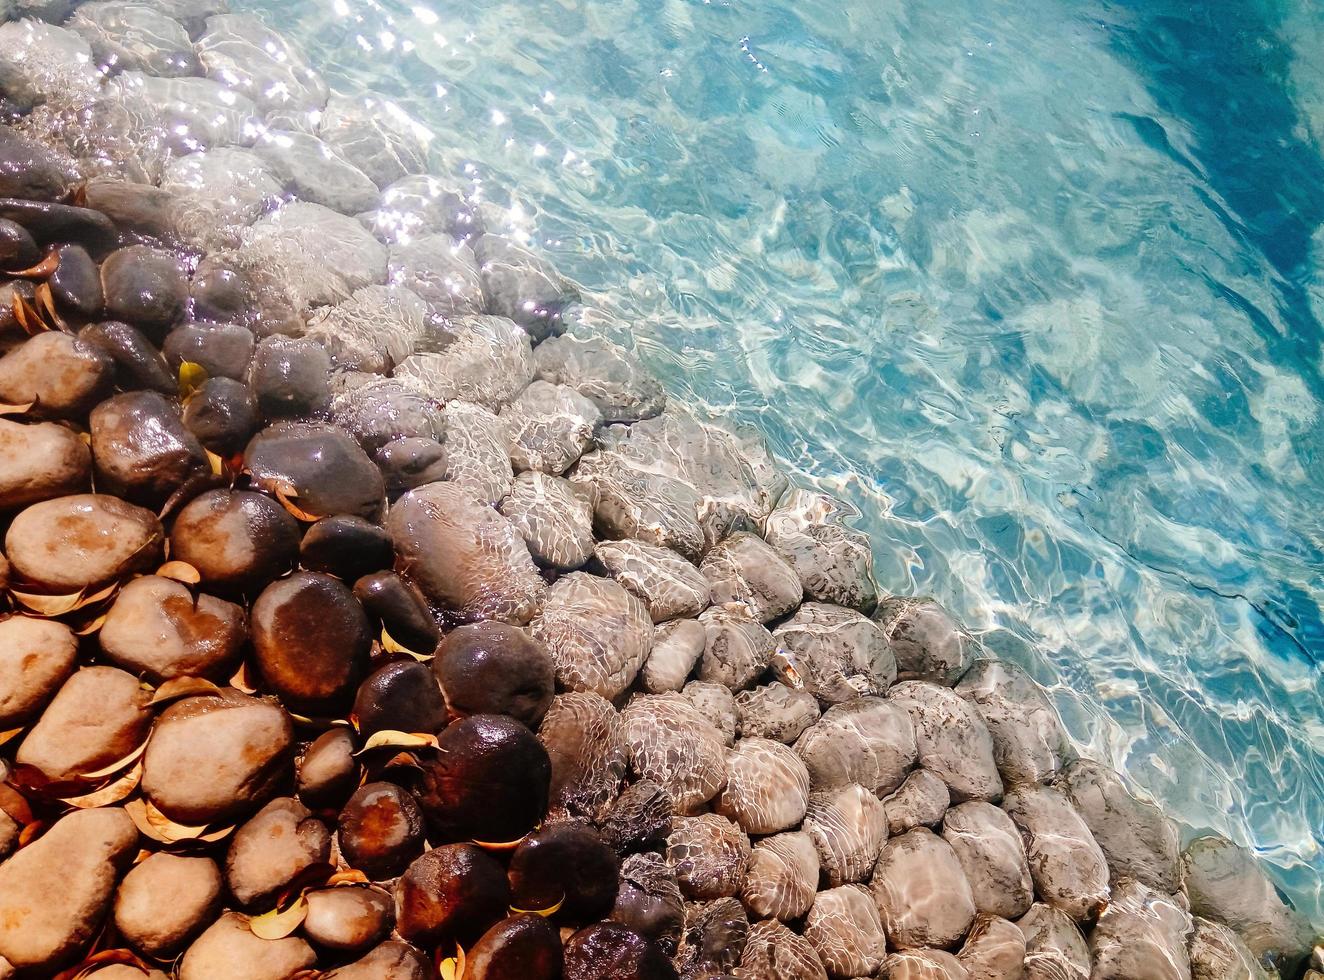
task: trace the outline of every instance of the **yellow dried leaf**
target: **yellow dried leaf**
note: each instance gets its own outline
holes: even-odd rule
[[[255,694],[257,689],[252,679],[250,666],[246,661],[241,663],[229,680],[229,685],[244,694],[251,695]]]
[[[143,771],[142,763],[138,762],[128,772],[91,793],[75,796],[60,797],[64,802],[78,808],[97,808],[121,801],[130,795],[140,783]]]
[[[348,885],[370,884],[370,880],[362,871],[352,868],[334,873],[325,883],[329,887]]]
[[[24,727],[20,727],[2,732],[0,732],[0,746],[2,746],[10,741],[24,731]]]
[[[208,380],[208,374],[204,366],[196,362],[184,361],[180,364],[178,375],[178,386],[179,394],[182,399],[187,399]]]
[[[225,471],[225,464],[223,459],[217,454],[204,448],[212,473],[217,476],[223,476]]]
[[[24,592],[11,588],[10,594],[17,602],[28,610],[40,616],[50,618],[66,614],[78,608],[85,596],[85,590],[80,590],[76,593],[60,595],[48,595]]]
[[[502,852],[513,851],[526,839],[528,834],[515,840],[506,842],[488,842],[475,840],[471,842],[476,846],[492,852]]]
[[[294,487],[287,483],[277,483],[273,488],[275,497],[290,514],[300,521],[312,523],[320,519],[318,515],[312,514],[302,509],[293,502],[299,497]]]
[[[389,747],[401,748],[438,747],[438,741],[435,735],[420,733],[411,733],[389,730],[377,731],[368,738],[363,748],[354,754],[359,755],[378,748]]]
[[[185,697],[206,695],[211,696],[220,696],[222,692],[220,687],[207,679],[193,676],[181,676],[167,681],[158,688],[148,704],[155,705]]]
[[[36,404],[36,400],[20,404],[0,403],[0,416],[9,415],[25,415]]]
[[[266,940],[275,940],[282,939],[290,935],[302,924],[307,914],[307,901],[301,894],[287,909],[278,909],[250,918],[248,922],[249,928],[254,935]]]
[[[91,782],[107,777],[119,772],[135,762],[141,757],[145,750],[148,741],[144,740],[141,744],[130,753],[108,766],[97,771],[78,775],[80,780]]]
[[[173,560],[166,562],[157,569],[155,574],[160,577],[168,578],[190,585],[199,583],[201,577],[199,571],[189,563],[179,560]]]
[[[104,625],[108,614],[104,613],[94,618],[84,625],[74,631],[77,636],[85,636],[93,634],[99,631]]]
[[[454,955],[443,957],[442,952],[438,950],[437,969],[441,980],[463,980],[466,969],[466,958],[464,949],[456,943]]]
[[[527,914],[531,914],[543,917],[550,917],[556,914],[565,902],[565,896],[563,892],[562,898],[553,905],[544,909],[520,909],[512,906],[508,909],[512,915]]]
[[[145,835],[161,843],[170,844],[188,840],[202,839],[207,831],[207,826],[191,826],[178,823],[168,818],[146,799],[138,797],[127,802],[124,808],[140,831]]]
[[[0,809],[18,824],[25,825],[32,822],[34,817],[27,799],[15,789],[7,784],[0,782]]]

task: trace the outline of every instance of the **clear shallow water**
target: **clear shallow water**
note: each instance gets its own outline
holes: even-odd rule
[[[493,205],[487,217],[545,247],[594,302],[631,324],[636,345],[676,395],[765,430],[778,457],[804,480],[854,501],[874,539],[881,586],[937,594],[993,647],[1049,684],[1072,732],[1195,828],[1213,828],[1254,846],[1278,867],[1281,885],[1316,922],[1324,921],[1324,326],[1324,9],[1313,5],[931,0],[576,2],[572,0],[234,0],[300,40],[335,88],[383,91],[429,127],[442,166]]]

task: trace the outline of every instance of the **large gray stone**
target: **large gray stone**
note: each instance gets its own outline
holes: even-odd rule
[[[595,336],[580,337],[567,335],[551,338],[538,345],[534,355],[537,377],[550,383],[568,385],[594,402],[601,411],[604,423],[629,423],[653,417],[661,413],[666,403],[665,394],[660,384],[641,364],[633,353],[601,337]]]
[[[970,702],[983,720],[993,738],[994,754],[999,770],[1007,782],[1045,782],[1054,778],[1073,753],[1059,718],[1038,684],[1021,669],[1007,662],[995,660],[981,660],[974,663],[955,686],[955,692]]]
[[[774,669],[784,683],[807,691],[825,705],[833,705],[861,695],[883,695],[897,678],[896,661],[882,629],[855,610],[824,603],[807,602],[772,632],[785,655],[774,661]]]
[[[985,801],[970,801],[949,809],[943,819],[942,836],[951,846],[965,872],[978,911],[1009,919],[1017,918],[1027,912],[1034,899],[1034,888],[1020,831],[1004,811]]]
[[[1087,826],[1065,796],[1056,790],[1032,784],[1021,784],[1011,789],[1003,802],[1003,807],[1021,830],[1025,841],[1027,857],[1038,895],[1045,901],[1061,909],[1078,921],[1084,921],[1094,915],[1109,899],[1109,869],[1104,855]]]
[[[1124,879],[1114,887],[1111,901],[1101,914],[1090,937],[1091,957],[1091,980],[1134,980],[1137,976],[1156,980],[1191,980],[1191,968],[1186,942],[1193,928],[1189,912],[1175,899],[1165,894],[1157,894],[1134,880]]]
[[[872,554],[867,537],[846,523],[859,515],[853,508],[824,494],[794,488],[765,519],[764,536],[789,562],[801,579],[806,598],[870,612],[875,604],[877,591],[872,579]]]
[[[878,795],[889,793],[900,785],[918,758],[914,729],[906,711],[884,699],[862,697],[834,706],[802,734],[796,745],[796,751],[805,760],[815,790],[830,790],[857,782]]]
[[[604,541],[598,544],[596,554],[610,576],[645,603],[654,622],[659,623],[670,619],[696,616],[709,605],[709,584],[696,567],[676,552],[641,541],[627,539],[619,541]]]
[[[888,700],[907,711],[914,726],[920,764],[941,777],[947,783],[954,803],[975,799],[995,801],[1002,797],[1003,785],[994,760],[992,737],[980,717],[967,702],[947,688],[920,681],[908,681],[896,685],[889,691]]]

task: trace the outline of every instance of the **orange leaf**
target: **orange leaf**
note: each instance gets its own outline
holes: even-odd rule
[[[140,761],[124,775],[93,792],[79,796],[60,797],[64,802],[80,809],[95,808],[118,802],[129,796],[141,782],[143,767]]]
[[[370,884],[370,879],[361,871],[352,868],[342,871],[340,871],[331,876],[325,884],[330,887],[346,885]]]
[[[282,910],[278,908],[266,913],[250,918],[248,922],[249,929],[254,935],[267,940],[275,940],[282,939],[292,934],[302,923],[307,915],[307,901],[301,893],[288,908]]]
[[[154,705],[190,696],[221,696],[222,692],[220,687],[207,679],[191,676],[181,676],[165,682],[156,691],[148,705]]]
[[[298,507],[294,502],[298,496],[297,492],[294,487],[287,483],[276,483],[273,488],[276,498],[289,513],[297,519],[309,523],[313,523],[320,519],[317,515],[312,514]]]
[[[198,584],[201,577],[199,571],[189,563],[179,560],[173,560],[166,562],[157,569],[155,574],[160,577],[168,578],[190,585]]]
[[[7,784],[0,783],[0,809],[18,824],[25,825],[33,822],[34,817],[26,798],[15,789]]]
[[[117,773],[138,760],[144,752],[147,744],[145,739],[138,747],[124,757],[106,767],[94,772],[78,775],[79,779],[85,781],[95,781]]]
[[[45,257],[35,265],[25,269],[7,272],[6,274],[13,277],[28,278],[37,278],[44,279],[48,277],[58,269],[59,261],[58,253],[52,248]]]

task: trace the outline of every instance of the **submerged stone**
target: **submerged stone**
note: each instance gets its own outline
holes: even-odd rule
[[[860,886],[849,885],[818,893],[807,916],[804,928],[804,937],[815,949],[829,976],[836,978],[851,978],[872,975],[878,968],[887,954],[887,942],[877,907],[868,891]]]
[[[918,757],[914,730],[906,711],[886,700],[877,698],[858,698],[833,707],[803,733],[794,747],[806,764],[815,790],[832,790],[857,782],[878,795],[889,793],[900,785]]]
[[[1139,976],[1151,977],[1155,980],[1188,980],[1191,975],[1187,941],[1193,927],[1189,912],[1174,898],[1153,892],[1138,882],[1124,879],[1114,888],[1111,901],[1101,914],[1090,938],[1091,954],[1091,980],[1127,980]]]
[[[970,801],[951,808],[943,817],[942,838],[948,842],[965,872],[977,911],[1013,920],[1023,915],[1034,901],[1034,887],[1020,831],[1004,811],[984,801]]]
[[[614,581],[575,571],[559,579],[548,591],[540,612],[530,625],[531,633],[545,645],[555,663],[557,683],[565,689],[593,691],[610,700],[624,692],[634,680],[651,648],[653,637],[653,625],[642,604]]]
[[[871,888],[889,941],[899,948],[952,946],[963,938],[974,920],[976,908],[968,880],[950,845],[927,829],[919,828],[884,843],[872,878]]]
[[[625,721],[609,701],[591,692],[571,692],[555,696],[543,715],[537,734],[551,762],[550,811],[595,821],[601,819],[617,796],[628,762]]]
[[[426,173],[428,159],[427,140],[424,127],[409,117],[399,105],[374,92],[355,98],[331,95],[319,119],[317,134],[324,142],[333,147],[348,161],[363,172],[380,188],[409,175]]]
[[[770,917],[786,921],[801,918],[814,902],[820,867],[818,852],[811,837],[802,831],[792,831],[763,838],[753,845],[740,898],[754,915],[761,918]]]
[[[598,542],[595,554],[610,576],[645,603],[654,622],[699,615],[710,603],[708,582],[695,566],[674,551],[640,541],[628,540]]]
[[[976,643],[936,601],[928,597],[892,597],[881,601],[873,617],[882,627],[896,659],[899,677],[903,680],[922,680],[950,687],[957,682],[973,662]]]
[[[897,678],[897,663],[883,630],[855,610],[824,603],[805,602],[792,617],[779,625],[772,634],[785,654],[772,665],[784,683],[806,691],[825,705],[834,705],[861,695],[883,695]]]
[[[1049,781],[1058,773],[1071,755],[1069,743],[1057,714],[1036,682],[1014,664],[991,660],[980,660],[973,665],[956,685],[955,692],[970,702],[983,720],[993,738],[994,754],[999,770],[1008,783]]]
[[[1038,893],[1044,900],[1061,909],[1078,921],[1083,921],[1095,914],[1109,899],[1109,870],[1105,857],[1087,826],[1064,795],[1055,790],[1031,784],[1015,786],[1007,795],[1002,805],[1021,830],[1024,837],[1030,870]]]
[[[958,955],[958,959],[967,972],[968,980],[1028,980],[1025,970],[1026,944],[1024,935],[1015,924],[1004,919],[981,913],[976,918]]]
[[[752,980],[826,980],[827,975],[813,945],[805,938],[793,932],[777,920],[766,920],[754,924],[750,929],[740,961],[740,976]]]
[[[717,794],[726,783],[725,745],[719,732],[682,694],[635,696],[622,712],[631,770],[640,778],[654,782],[666,789],[679,814],[694,813]]]
[[[819,719],[819,710],[815,698],[806,692],[797,690],[776,682],[736,693],[735,700],[738,715],[737,728],[741,737],[762,737],[788,744],[794,743],[802,733]]]
[[[787,746],[771,740],[747,737],[738,741],[726,758],[728,783],[714,803],[714,810],[734,820],[750,835],[765,835],[791,829],[799,825],[805,813],[810,786],[809,774],[800,758]]]
[[[712,606],[699,615],[699,621],[705,629],[705,650],[699,665],[698,676],[704,682],[722,685],[732,691],[738,691],[750,686],[764,673],[776,650],[775,642],[769,631],[742,606]]]
[[[709,900],[737,895],[742,888],[751,851],[748,837],[731,821],[717,814],[708,813],[695,816],[677,816],[666,844],[666,860],[675,872],[682,893],[691,899]]]
[[[252,99],[264,110],[283,108],[299,110],[321,109],[327,103],[328,93],[326,84],[301,53],[279,34],[266,27],[258,17],[248,14],[219,14],[207,18],[206,30],[198,40],[197,49],[204,70],[209,77],[222,79],[234,89]]]
[[[533,470],[552,475],[562,474],[593,446],[595,429],[601,420],[601,413],[594,403],[568,386],[534,380],[508,404],[501,408],[501,417],[506,427],[511,458],[517,470]]]
[[[934,826],[942,820],[950,805],[950,795],[946,784],[937,776],[926,769],[919,769],[910,773],[898,789],[884,799],[888,817],[889,830],[892,835],[899,835],[918,826]]]
[[[455,241],[449,234],[428,234],[390,246],[389,279],[411,290],[427,303],[430,310],[447,317],[466,317],[495,311],[487,310],[484,303],[478,263],[471,248],[465,243]],[[502,314],[491,317],[482,316],[479,320],[516,326],[512,318]],[[500,385],[509,384],[508,380],[494,376],[487,379]],[[530,362],[525,372],[532,377],[531,354],[526,353],[524,359]]]
[[[888,700],[907,711],[914,725],[920,763],[947,782],[953,802],[979,799],[994,801],[1002,798],[1003,786],[993,756],[993,740],[986,726],[970,704],[947,688],[920,681],[906,681],[895,686],[889,691]]]
[[[197,74],[200,68],[187,31],[181,25],[158,10],[137,3],[118,0],[99,0],[79,6],[65,26],[87,39],[97,64],[112,65],[123,70],[139,70],[162,77]]]
[[[308,134],[289,130],[274,129],[264,132],[256,147],[256,152],[269,167],[273,175],[301,200],[324,206],[344,214],[353,214],[373,207],[377,199],[377,188],[371,179],[348,160],[335,148]]]
[[[850,784],[839,789],[812,793],[809,798],[803,829],[812,839],[819,856],[821,868],[829,886],[834,887],[867,880],[874,868],[880,849],[888,834],[886,813],[882,802],[869,790],[857,784]]]
[[[532,354],[528,335],[512,321],[500,317],[482,316],[465,316],[453,321],[456,338],[440,352],[414,354],[404,359],[396,369],[396,376],[416,378],[424,388],[441,401],[463,400],[480,404],[495,412],[523,390],[533,376]],[[427,294],[420,292],[417,284],[406,279],[405,284],[427,300]]]
[[[460,401],[447,402],[442,414],[446,431],[446,472],[448,481],[464,486],[489,503],[496,504],[509,491],[513,477],[511,462],[506,447],[505,429],[499,418],[481,405]]]
[[[633,353],[601,337],[560,336],[548,339],[538,345],[534,353],[536,376],[543,381],[571,387],[596,404],[605,423],[630,423],[654,417],[662,412],[666,403],[665,394],[659,382],[646,371]]]
[[[540,565],[567,572],[581,566],[593,555],[594,545],[592,530],[592,502],[584,488],[564,480],[537,472],[523,472],[515,479],[508,494],[501,502],[499,509],[519,530],[529,547],[531,554]]]
[[[822,494],[796,489],[788,493],[767,517],[764,527],[766,540],[785,557],[800,577],[806,598],[870,612],[876,600],[876,588],[872,579],[872,555],[867,537],[846,523],[859,515],[853,507]]]
[[[535,340],[542,340],[562,330],[560,323],[562,310],[575,296],[575,291],[551,266],[526,248],[500,236],[485,234],[475,240],[474,253],[481,271],[483,300],[487,312],[510,318],[528,330]]]
[[[713,605],[737,603],[747,607],[751,616],[763,623],[780,618],[796,609],[803,595],[800,582],[793,569],[758,535],[747,532],[737,532],[721,541],[706,554],[699,568],[710,584]]]

